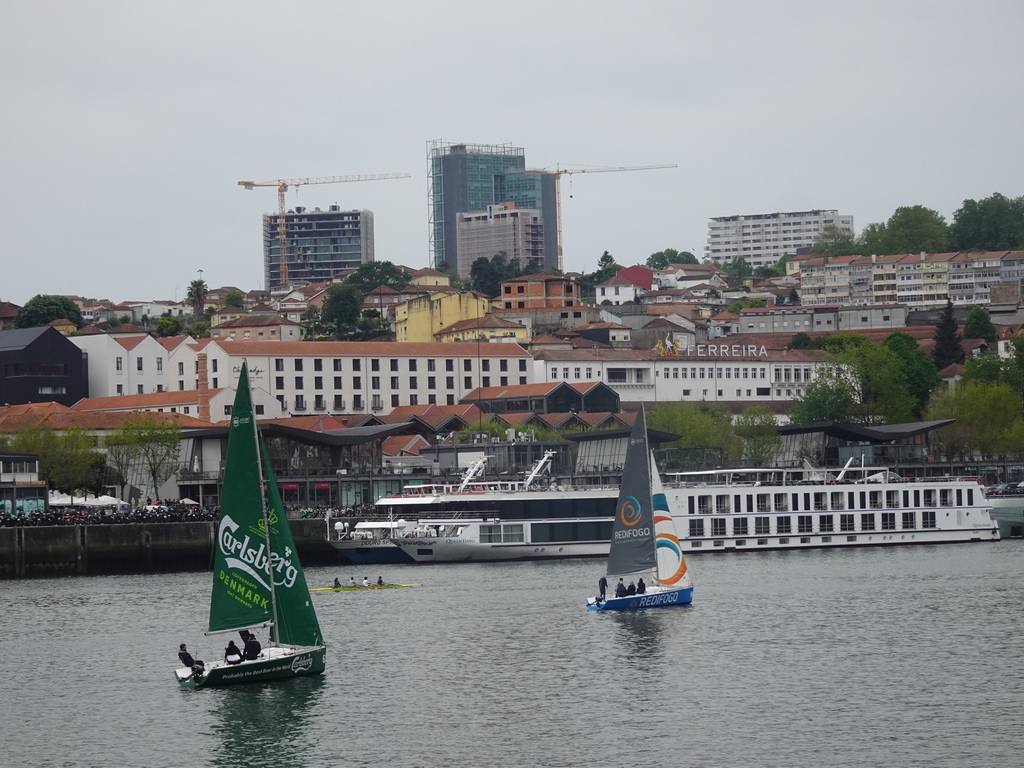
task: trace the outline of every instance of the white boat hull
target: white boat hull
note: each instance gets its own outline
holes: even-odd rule
[[[606,557],[609,550],[609,542],[534,543],[500,544],[482,543],[471,539],[438,537],[433,539],[407,540],[396,542],[411,560],[417,563],[432,563],[509,561]]]
[[[758,551],[999,541],[1001,532],[990,513],[991,505],[978,484],[938,480],[933,482],[813,483],[756,486],[752,484],[678,485],[663,488],[683,553]],[[377,503],[407,517],[417,517],[440,535],[395,541],[414,563],[602,557],[608,555],[609,541],[594,539],[595,527],[604,525],[610,540],[611,517],[571,516],[580,509],[588,509],[591,515],[615,503],[618,488],[608,487],[597,489],[564,488],[514,492],[508,490],[387,497]],[[532,526],[547,526],[549,531],[571,523],[590,525],[578,540],[553,540],[550,533],[533,535]],[[521,527],[517,540],[488,541],[479,532],[479,525]],[[460,531],[449,521],[427,518],[433,513],[454,511],[461,510]],[[523,514],[542,508],[564,513],[564,517],[523,519]]]

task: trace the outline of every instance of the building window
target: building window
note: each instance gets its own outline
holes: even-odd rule
[[[454,381],[454,377],[450,376],[446,378],[446,389],[451,390],[455,388]]]
[[[299,372],[303,370],[303,360],[300,358],[296,358],[294,361],[294,371]]]
[[[300,390],[304,388],[304,384],[303,377],[297,375],[294,380],[295,382],[295,389]]]
[[[143,357],[137,357],[137,371],[141,372],[142,370],[143,372]]]
[[[161,357],[157,357],[156,360],[156,369],[159,373],[163,371],[163,358]]]
[[[466,372],[472,372],[472,359],[464,359],[463,364],[463,370]]]
[[[464,379],[464,388],[468,391],[472,389],[472,377],[466,376]]]
[[[323,359],[314,359],[313,361],[314,367],[314,371],[323,371]]]
[[[393,408],[399,406],[399,395],[395,394],[391,394],[391,405]]]
[[[380,359],[371,359],[371,371],[380,371]]]
[[[361,377],[357,376],[353,378],[353,388],[357,390],[362,389]]]
[[[285,368],[284,360],[280,358],[275,359],[275,372],[283,372]]]
[[[371,379],[371,389],[378,390],[381,388],[380,383],[380,376],[372,376]]]
[[[285,381],[283,376],[279,376],[275,378],[275,389],[279,390],[283,390],[285,387]]]
[[[390,387],[393,391],[399,389],[399,377],[395,376],[390,377]]]

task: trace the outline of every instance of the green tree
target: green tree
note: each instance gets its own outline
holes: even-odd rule
[[[388,261],[374,261],[361,264],[344,282],[358,289],[364,296],[380,286],[384,285],[396,290],[403,290],[409,285],[409,276],[406,271]]]
[[[791,405],[789,415],[791,423],[800,424],[822,422],[853,423],[855,419],[855,395],[851,382],[845,377],[834,375],[824,375],[824,370],[819,368],[817,377],[805,387],[803,395],[794,399]]]
[[[80,329],[83,324],[81,313],[77,305],[70,299],[64,296],[40,294],[33,297],[16,313],[14,323],[16,328],[31,328],[44,326],[54,320],[66,319],[74,323]]]
[[[159,488],[180,466],[179,458],[181,447],[180,430],[176,421],[160,418],[157,414],[146,412],[138,412],[125,421],[120,432],[121,437],[135,452],[141,471],[150,482],[150,490],[154,498],[159,497]]]
[[[205,302],[209,293],[208,287],[205,281],[201,279],[191,281],[186,294],[186,299],[192,309],[193,317],[197,319],[204,317]]]
[[[137,453],[122,428],[109,433],[104,441],[106,482],[119,488],[119,498],[124,499],[127,485],[132,482],[137,466]]]
[[[745,300],[737,300],[732,302],[726,307],[726,311],[735,314],[739,314],[743,308],[763,308],[766,306],[766,302],[762,299],[749,299]]]
[[[971,310],[965,322],[963,336],[969,339],[982,339],[991,343],[996,341],[997,336],[997,332],[995,327],[991,321],[989,313],[984,307],[978,306],[974,306]]]
[[[964,352],[962,346],[962,339],[959,333],[951,300],[947,298],[947,305],[942,311],[933,336],[935,342],[931,354],[937,370],[941,371],[948,366],[955,363],[962,363],[964,359]]]
[[[232,306],[243,310],[245,306],[245,295],[242,291],[236,290],[226,292],[224,299],[225,306]]]
[[[320,307],[311,304],[303,311],[300,322],[304,329],[304,335],[307,340],[314,339],[327,334],[329,330],[323,321]]]
[[[1002,378],[1002,362],[996,353],[988,353],[977,356],[972,356],[965,359],[964,364],[964,369],[961,375],[961,380],[968,381],[982,382],[991,384],[998,383]]]
[[[27,430],[16,434],[11,441],[11,450],[21,453],[34,453],[39,455],[41,474],[45,475],[51,486],[69,495],[82,489],[95,490],[99,476],[99,465],[102,459],[97,451],[95,438],[84,429],[75,427],[66,430],[36,429]]]
[[[581,293],[585,298],[593,299],[596,294],[596,286],[613,277],[623,267],[617,263],[608,251],[604,251],[598,261],[597,266],[597,270],[593,273],[583,275],[580,280],[581,289]]]
[[[941,382],[933,360],[920,348],[916,339],[904,332],[898,331],[890,334],[882,341],[882,346],[894,352],[898,360],[902,363],[909,393],[914,400],[913,413],[915,418],[920,417],[932,393]]]
[[[920,205],[899,207],[884,225],[869,225],[861,235],[861,248],[865,253],[884,254],[914,253],[923,252],[929,253],[946,251],[949,246],[949,235],[945,219],[937,212]]]
[[[181,335],[182,329],[182,324],[179,318],[168,316],[162,316],[156,320],[155,327],[155,332],[158,337],[171,337]]]
[[[736,456],[739,452],[739,442],[734,431],[730,414],[723,406],[707,403],[678,402],[674,403],[659,403],[648,415],[648,424],[650,428],[679,434],[681,438],[668,446],[682,448],[716,448],[728,456]]]
[[[666,268],[672,264],[699,264],[698,260],[690,251],[679,251],[670,247],[661,251],[651,254],[647,259],[645,263],[648,268],[657,270]]]
[[[354,330],[360,317],[364,295],[356,286],[347,282],[331,285],[327,288],[321,312],[321,319],[324,324],[331,327],[336,337],[340,337]]]
[[[1011,199],[997,192],[979,201],[969,199],[964,201],[961,207],[955,212],[949,230],[951,246],[958,250],[1010,250],[1024,248],[1024,197]]]
[[[470,276],[474,290],[484,295],[492,298],[497,296],[500,292],[501,278],[491,260],[484,257],[478,257],[470,266]]]
[[[811,253],[826,258],[852,255],[861,253],[861,246],[853,232],[833,224],[829,224],[823,227],[812,244]]]
[[[774,413],[767,406],[749,406],[737,418],[734,426],[735,432],[742,441],[742,459],[752,465],[757,467],[770,466],[781,449],[783,441],[778,431],[778,424]]]
[[[789,349],[813,349],[811,336],[804,332],[797,332],[792,336],[790,341],[786,348]]]
[[[1024,448],[1024,412],[1020,396],[1008,384],[961,380],[955,387],[943,387],[936,391],[926,408],[925,417],[930,420],[955,419],[953,424],[937,430],[931,437],[932,447],[947,459],[974,459],[979,453],[983,457],[1003,456],[1007,454],[1020,455]]]
[[[849,347],[835,356],[842,366],[842,370],[850,375],[855,394],[855,413],[856,423],[872,425],[900,423],[910,421],[913,417],[915,402],[909,391],[906,370],[898,354],[885,346],[877,346],[869,343]]]

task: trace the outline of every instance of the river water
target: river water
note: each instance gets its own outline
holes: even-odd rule
[[[335,576],[423,583],[423,588],[313,595],[330,648],[325,676],[221,689],[181,691],[173,678],[178,643],[187,642],[199,658],[218,658],[224,643],[204,636],[210,576],[201,573],[8,581],[0,585],[0,686],[4,690],[0,761],[3,766],[173,767],[188,766],[723,766],[900,766],[995,768],[1019,763],[1024,743],[1024,541],[852,550],[718,554],[689,558],[696,585],[694,605],[620,615],[588,612],[583,607],[603,567],[603,561],[381,567],[366,573],[347,567],[308,569],[310,586],[328,586]]]

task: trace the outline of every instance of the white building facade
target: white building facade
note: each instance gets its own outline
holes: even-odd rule
[[[537,382],[578,381],[602,381],[617,392],[623,401],[664,402],[712,402],[757,404],[792,400],[803,395],[806,386],[814,380],[821,365],[818,352],[813,350],[770,350],[758,344],[730,344],[726,341],[648,352],[608,350],[550,350],[537,353],[534,363],[534,375]]]
[[[454,405],[475,388],[534,383],[530,354],[516,343],[279,342],[212,340],[190,347],[190,356],[175,357],[173,387],[182,390],[198,388],[198,353],[207,355],[207,384],[211,389],[234,386],[243,361],[248,361],[251,386],[265,389],[281,404],[284,415],[387,413],[394,407],[425,404]]]
[[[751,268],[775,265],[783,255],[796,253],[797,249],[811,246],[824,227],[833,225],[852,234],[854,230],[853,217],[839,214],[837,210],[817,209],[806,211],[768,213],[715,217],[710,219],[707,244],[704,250],[705,259],[725,264],[742,257]]]

